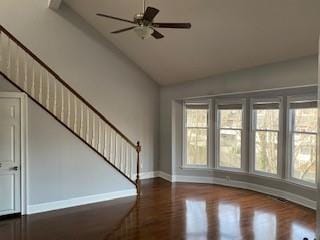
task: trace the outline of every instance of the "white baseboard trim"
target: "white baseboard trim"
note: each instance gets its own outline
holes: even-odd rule
[[[153,171],[149,172],[144,172],[140,173],[140,179],[149,179],[159,177],[159,172],[157,171]]]
[[[238,188],[250,190],[270,195],[283,198],[287,200],[312,209],[316,210],[316,201],[314,201],[302,196],[285,191],[277,189],[256,184],[239,181],[223,179],[222,178],[206,177],[193,176],[173,175],[173,176],[163,172],[159,172],[159,177],[171,182],[178,182],[199,183],[216,184],[225,186]]]
[[[172,176],[172,175],[166,173],[161,171],[159,171],[159,177],[171,182],[174,182]]]
[[[88,204],[111,200],[119,198],[127,197],[136,195],[136,189],[128,189],[130,190],[125,190],[107,193],[92,195],[75,198],[73,198],[65,200],[50,202],[32,205],[28,205],[27,208],[27,214],[32,214],[49,211],[61,209],[65,208],[78,206]]]

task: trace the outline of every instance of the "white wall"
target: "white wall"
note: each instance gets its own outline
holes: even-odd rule
[[[57,12],[47,9],[47,0],[0,0],[0,23],[52,68],[78,92],[102,113],[134,142],[140,140],[143,148],[141,154],[143,166],[143,171],[149,171],[158,170],[159,117],[159,86],[134,64],[130,61],[117,49],[65,5]]]
[[[213,170],[204,170],[206,171],[181,169],[182,137],[182,105],[180,100],[186,98],[230,93],[282,88],[298,86],[313,85],[317,84],[317,56],[311,56],[295,60],[267,65],[250,69],[228,73],[210,78],[162,88],[160,95],[161,98],[160,103],[160,133],[161,137],[160,144],[160,170],[171,175],[180,176],[189,176],[195,178],[199,177],[225,179],[227,175],[232,180],[242,182],[248,182],[276,189],[305,197],[313,201],[316,201],[315,191],[309,188],[301,187],[283,180],[277,180],[238,173],[229,173]],[[316,88],[311,88],[303,91],[316,92]],[[294,94],[298,94],[300,90],[296,90]],[[286,91],[280,91],[278,94],[284,93]],[[242,96],[246,97],[247,93]]]

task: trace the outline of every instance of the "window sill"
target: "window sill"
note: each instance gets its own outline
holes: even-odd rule
[[[279,180],[284,180],[281,177],[281,176],[275,174],[271,174],[257,171],[251,171],[250,170],[249,175],[262,177],[274,179]]]
[[[316,184],[314,184],[298,180],[297,180],[293,178],[288,178],[283,181],[285,181],[289,183],[304,187],[305,188],[316,190],[317,188]]]
[[[214,170],[222,172],[226,172],[245,174],[249,174],[243,169],[229,168],[217,167],[219,168],[215,168]]]
[[[211,168],[207,166],[180,166],[179,168],[183,170],[214,170],[214,168]]]

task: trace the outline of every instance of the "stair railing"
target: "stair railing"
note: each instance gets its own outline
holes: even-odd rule
[[[27,94],[36,103],[99,155],[136,186],[138,195],[140,192],[140,155],[141,149],[140,142],[134,143],[110,122],[94,107],[69,85],[54,71],[42,61],[24,45],[2,26],[0,24],[0,71],[1,75],[21,91]]]

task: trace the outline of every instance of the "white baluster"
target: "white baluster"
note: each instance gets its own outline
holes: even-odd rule
[[[89,143],[89,132],[90,120],[90,116],[88,106],[86,109],[86,142]]]
[[[120,140],[119,149],[120,147],[119,152],[119,168],[122,172],[123,170],[123,142],[121,138],[120,138],[119,142]]]
[[[61,121],[64,122],[64,87],[65,86],[61,85]]]
[[[114,147],[114,157],[113,155],[114,159],[114,165],[117,166],[118,151],[117,150],[118,143],[117,142],[117,133],[115,132]]]
[[[75,95],[74,97],[74,130],[77,134],[78,133],[77,128],[77,120],[78,122],[77,115],[77,99]]]
[[[17,46],[16,53],[16,75],[15,82],[18,83],[19,86],[20,74],[20,63],[19,50],[17,49],[19,49]]]
[[[33,60],[32,69],[32,78],[31,91],[31,95],[34,99],[35,97],[35,63]]]
[[[109,160],[111,159],[109,157],[108,159],[107,153],[107,149],[108,145],[107,140],[107,126],[108,125],[104,124],[104,151],[103,155]]]
[[[80,106],[80,137],[83,138],[83,123],[84,117],[83,108],[83,104],[81,101]]]
[[[114,154],[114,147],[115,143],[114,145],[114,140],[112,136],[113,136],[113,132],[110,128],[110,137],[109,152],[109,161],[112,162],[113,162],[114,158],[113,156]]]
[[[23,87],[26,92],[28,92],[28,87],[27,83],[28,79],[28,61],[27,57],[28,57],[27,53],[25,53],[24,58],[24,82]]]
[[[54,116],[57,116],[56,112],[57,108],[57,80],[54,80],[54,101],[53,112]]]
[[[8,51],[8,56],[7,60],[8,58],[7,67],[7,75],[11,80],[11,61],[12,55],[11,57],[12,53],[11,46],[11,41],[8,37],[8,43],[7,47]]]
[[[102,152],[101,148],[102,144],[101,127],[101,121],[99,117],[98,122],[98,152],[100,153]]]
[[[109,161],[112,162],[112,157],[113,159],[112,153],[113,155],[113,150],[112,135],[112,129],[110,129],[110,133],[108,134],[109,136],[108,135],[109,139],[109,147],[108,145],[109,151]]]
[[[47,93],[46,102],[46,107],[49,111],[50,107],[49,109],[50,105],[49,106],[50,102],[50,77],[48,72],[46,72],[47,86],[47,90],[46,95]]]
[[[42,104],[42,94],[43,88],[42,90],[43,86],[43,73],[42,75],[43,71],[41,67],[40,66],[39,73],[39,103]]]
[[[93,121],[92,126],[92,142],[91,143],[94,148],[95,148],[95,132],[96,134],[95,125],[95,116],[93,113],[92,117]]]
[[[70,127],[70,123],[71,119],[70,121],[71,115],[71,102],[70,95],[70,91],[67,90],[67,102],[68,106],[67,113],[67,126]]]
[[[124,152],[123,150],[124,156],[123,155],[124,161],[124,172],[127,176],[128,175],[127,162],[128,158],[127,160],[128,156],[127,154],[128,152],[128,145],[125,141],[124,146]]]

